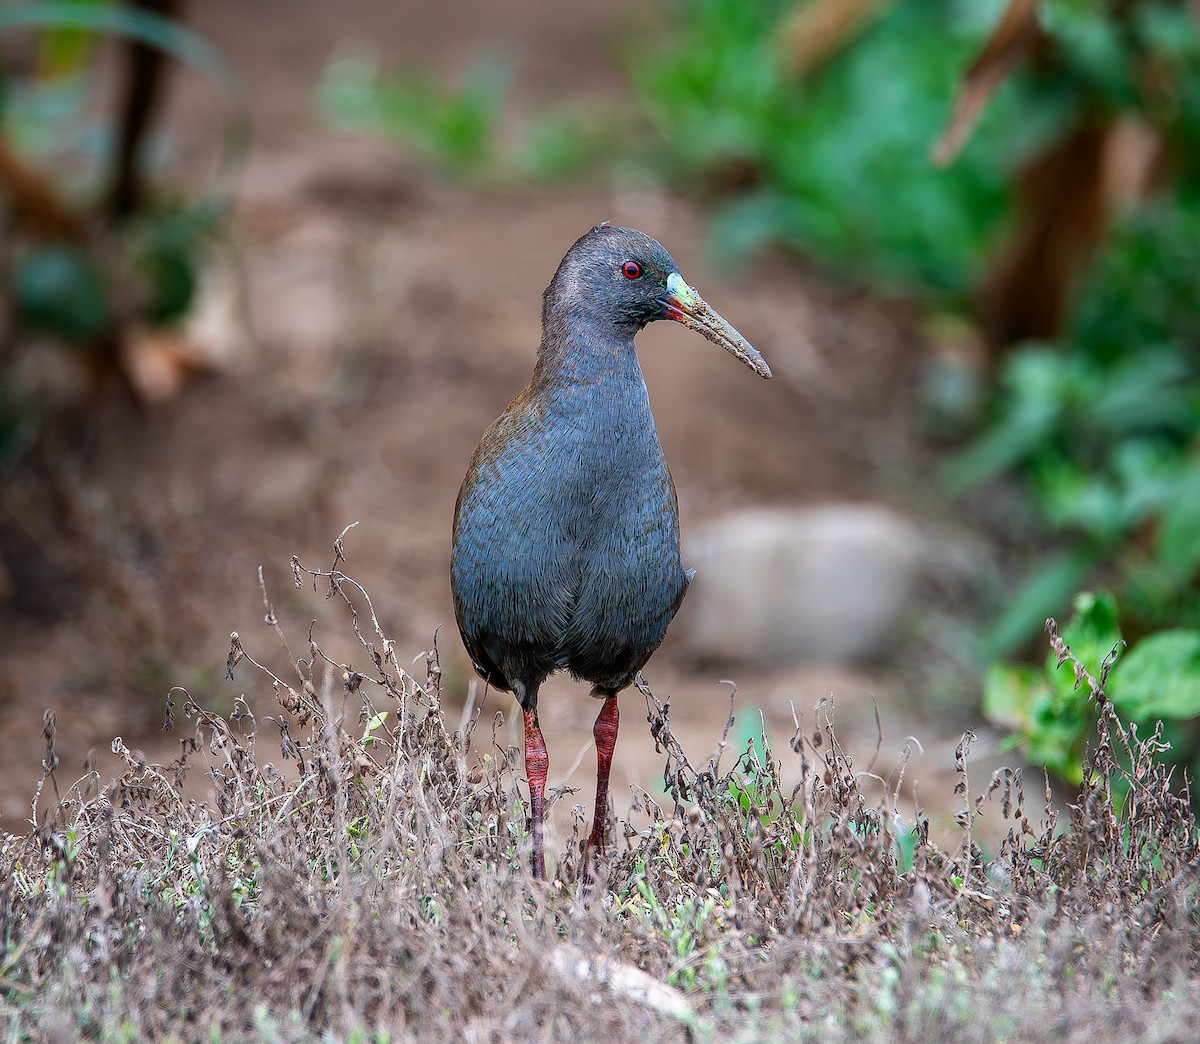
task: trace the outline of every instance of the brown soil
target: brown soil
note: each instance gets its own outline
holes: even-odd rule
[[[369,38],[386,56],[453,72],[484,43],[501,43],[517,59],[518,103],[611,95],[622,88],[605,43],[618,37],[632,5],[487,4],[463,0],[410,4],[210,1],[192,6],[192,25],[219,46],[245,80],[256,131],[231,243],[216,267],[241,274],[209,297],[248,314],[248,323],[217,323],[206,336],[216,371],[138,417],[114,392],[71,423],[49,425],[33,461],[4,489],[5,561],[13,589],[2,611],[6,640],[0,654],[0,812],[11,829],[26,816],[39,769],[43,708],[56,710],[64,775],[118,733],[156,758],[170,756],[176,741],[156,731],[166,688],[179,684],[221,710],[244,690],[260,715],[273,711],[270,691],[243,669],[232,687],[222,679],[230,630],[283,675],[288,661],[266,626],[255,573],[259,566],[294,651],[303,655],[310,620],[322,649],[344,661],[362,657],[337,606],[293,588],[289,558],[328,566],[333,540],[348,523],[346,570],[370,590],[384,630],[416,658],[438,629],[449,692],[464,695],[471,675],[452,623],[447,583],[450,515],[466,461],[483,429],[527,379],[537,341],[540,293],[567,245],[602,218],[640,227],[662,238],[689,278],[768,357],[779,379],[762,383],[706,342],[661,323],[638,341],[662,439],[679,490],[685,531],[738,505],[872,499],[924,515],[934,510],[921,482],[930,456],[915,433],[915,384],[922,346],[909,308],[835,285],[790,259],[775,256],[734,272],[702,251],[703,213],[670,195],[592,188],[552,193],[488,194],[446,185],[389,146],[336,136],[318,125],[313,92],[324,65],[344,38]],[[911,733],[926,747],[909,771],[926,803],[951,805],[952,749],[963,723],[915,699],[892,665],[868,672],[813,665],[768,671],[737,667],[740,715],[762,714],[781,749],[793,731],[792,704],[811,728],[814,704],[833,693],[843,740],[856,745],[864,768],[876,745],[875,705],[882,720],[882,770]],[[670,697],[678,734],[701,758],[717,742],[730,705],[719,672],[695,667],[669,638],[646,672],[657,694]],[[582,688],[558,679],[544,689],[542,720],[551,754],[551,781],[579,787],[578,803],[590,804],[592,703]],[[212,150],[212,114],[204,83],[180,80],[165,122],[181,169],[201,169]],[[649,787],[662,771],[635,692],[628,695],[613,781],[619,807],[633,782]],[[491,692],[481,713],[509,712],[509,697]]]

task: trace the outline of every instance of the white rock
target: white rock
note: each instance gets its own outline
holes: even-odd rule
[[[864,662],[884,656],[898,639],[923,570],[928,542],[915,522],[879,505],[837,504],[805,509],[749,509],[720,518],[692,536],[684,548],[685,564],[698,570],[679,620],[689,652],[704,660],[781,663],[815,660],[840,663]]]

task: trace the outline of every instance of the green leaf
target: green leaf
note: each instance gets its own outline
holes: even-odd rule
[[[1200,525],[1196,524],[1200,516],[1200,461],[1192,461],[1178,478],[1173,495],[1165,506],[1156,551],[1156,558],[1165,569],[1175,575],[1190,576],[1200,565]]]
[[[1122,638],[1117,618],[1117,607],[1115,599],[1109,591],[1080,592],[1072,601],[1073,614],[1071,620],[1059,633],[1079,661],[1094,674],[1099,671],[1100,664]],[[1056,658],[1051,654],[1047,662],[1052,666],[1056,666]]]
[[[1031,346],[1011,354],[1001,374],[1002,413],[991,430],[955,458],[942,470],[941,481],[951,494],[960,493],[1042,451],[1061,422],[1073,391],[1080,383],[1078,370],[1060,351],[1044,346]]]
[[[1200,632],[1188,630],[1168,630],[1151,635],[1138,642],[1134,649],[1114,667],[1106,691],[1109,697],[1120,712],[1134,719],[1186,719],[1200,716]]]
[[[1029,574],[1008,602],[984,641],[989,658],[997,658],[1012,651],[1015,647],[1030,639],[1046,618],[1062,611],[1073,592],[1078,589],[1093,562],[1093,555],[1081,549],[1051,555],[1032,566]]]
[[[604,128],[596,126],[595,119],[590,126],[584,114],[563,111],[531,119],[526,129],[524,140],[516,153],[516,161],[521,170],[534,180],[543,181],[562,180],[581,173],[596,154],[606,135]]]
[[[191,259],[185,251],[163,251],[144,258],[144,266],[151,288],[151,295],[147,305],[146,316],[152,323],[165,324],[184,316],[193,301],[196,288],[196,277]]]
[[[1040,462],[1034,470],[1043,514],[1057,529],[1081,531],[1104,546],[1120,541],[1124,533],[1120,492],[1107,480],[1060,458],[1054,457]]]
[[[754,192],[737,197],[731,202],[717,208],[712,218],[707,247],[710,256],[739,261],[760,250],[776,236],[788,210],[787,205],[771,192]]]
[[[984,678],[982,708],[985,717],[996,725],[1018,732],[1027,733],[1033,725],[1032,708],[1035,695],[1047,693],[1049,688],[1042,670],[1028,666],[1011,666],[993,662],[988,667]]]
[[[510,64],[502,55],[487,52],[476,55],[461,85],[447,88],[416,70],[401,70],[385,76],[376,57],[367,53],[344,58],[330,65],[319,92],[327,114],[340,125],[391,135],[419,148],[434,162],[457,176],[468,178],[482,176],[497,162],[499,150],[499,127],[509,95]],[[564,137],[558,144],[569,144]]]
[[[1042,12],[1041,20],[1044,28],[1053,39],[1063,62],[1068,66],[1074,79],[1085,84],[1112,104],[1131,102],[1137,95],[1131,80],[1132,61],[1119,20],[1109,12],[1107,5],[1048,2]]]
[[[764,207],[750,212],[757,224],[741,244],[785,243],[880,286],[909,287],[922,282],[957,296],[967,296],[1004,206],[1004,172],[1013,149],[993,129],[1013,103],[1007,91],[995,99],[958,162],[946,170],[931,165],[927,152],[946,116],[947,98],[991,26],[972,3],[941,3],[930,5],[884,4],[872,16],[872,25],[803,80],[789,74],[779,42],[780,25],[797,5],[780,1],[707,0],[679,5],[665,32],[640,37],[629,60],[630,75],[655,138],[650,144],[658,171],[673,185],[689,180],[711,196],[714,188],[724,201],[735,201],[748,191],[778,202],[776,222],[763,223]],[[738,230],[732,215],[724,227]]]
[[[12,297],[18,322],[72,342],[83,342],[98,335],[110,321],[111,314],[106,291],[99,274],[80,251],[64,246],[51,246],[33,250],[16,260],[11,277]]]
[[[1090,721],[1086,695],[1071,692],[1061,693],[1050,685],[1045,671],[1032,667],[991,664],[984,680],[983,711],[988,720],[1011,731],[1023,756],[1033,763],[1046,765],[1054,774],[1076,781],[1080,774],[1078,753]]]
[[[131,253],[149,285],[144,316],[154,324],[167,324],[183,316],[191,306],[197,287],[197,273],[202,259],[205,240],[221,216],[221,208],[209,200],[179,209],[154,207],[143,209],[131,240]]]

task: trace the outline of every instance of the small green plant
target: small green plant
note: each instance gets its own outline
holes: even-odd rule
[[[477,175],[495,163],[500,149],[499,130],[509,91],[510,72],[507,64],[493,54],[478,55],[458,88],[446,88],[414,70],[385,76],[375,58],[361,53],[338,58],[327,69],[319,95],[326,113],[344,127],[403,138],[416,146],[424,156],[460,176]]]
[[[1168,748],[1164,752],[1171,761],[1187,761],[1195,776],[1197,753],[1181,724],[1200,716],[1200,631],[1179,629],[1153,633],[1137,642],[1124,654],[1115,598],[1107,592],[1085,593],[1075,597],[1073,615],[1042,667],[993,664],[986,673],[982,706],[986,717],[1010,731],[1010,746],[1018,747],[1025,758],[1075,786],[1082,782],[1083,751],[1093,734],[1100,711],[1095,701],[1100,690],[1122,720],[1136,724],[1139,735],[1149,735],[1160,727]],[[1090,672],[1096,683],[1095,689],[1088,683]],[[1073,654],[1068,664],[1065,647]]]
[[[478,53],[459,85],[446,85],[421,70],[408,68],[385,73],[375,55],[360,51],[336,59],[328,67],[319,90],[320,103],[328,119],[336,127],[373,133],[412,146],[427,163],[456,178],[471,183],[547,182],[578,174],[608,141],[609,117],[566,109],[537,113],[513,129],[510,64],[497,52]]]

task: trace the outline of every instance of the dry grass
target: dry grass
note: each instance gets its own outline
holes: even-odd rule
[[[1033,815],[1018,771],[997,773],[973,799],[967,735],[958,749],[961,837],[953,852],[934,847],[924,822],[903,823],[894,810],[900,780],[880,781],[853,766],[826,715],[790,741],[800,783],[785,789],[774,753],[737,752],[694,767],[672,734],[668,709],[643,688],[655,737],[665,756],[667,800],[641,795],[630,819],[613,825],[617,852],[591,896],[577,888],[579,844],[569,846],[549,887],[531,881],[519,751],[502,748],[476,720],[453,730],[442,708],[436,648],[415,678],[379,628],[365,590],[344,574],[340,540],[331,571],[310,571],[294,561],[295,579],[343,600],[364,659],[358,668],[329,660],[311,635],[294,679],[277,678],[233,637],[229,664],[260,669],[282,712],[257,721],[242,702],[226,720],[176,692],[175,707],[193,726],[178,762],[153,766],[118,744],[127,771],[104,786],[94,772],[62,787],[49,715],[38,828],[27,837],[5,836],[0,851],[0,1015],[11,1040],[246,1039],[736,1039],[871,1037],[898,1040],[1028,1038],[1189,1040],[1200,1017],[1200,845],[1190,805],[1155,757],[1160,741],[1122,729],[1094,679],[1051,634],[1098,703],[1100,724],[1068,822],[1058,823],[1049,806]],[[1012,828],[997,852],[986,856],[971,840],[984,801],[996,806]],[[216,792],[212,806],[186,797],[185,781],[202,772]],[[283,768],[266,761],[277,740]]]

